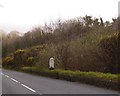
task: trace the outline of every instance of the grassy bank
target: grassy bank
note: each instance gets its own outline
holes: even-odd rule
[[[38,75],[50,77],[58,79],[66,80],[74,82],[77,82],[84,83],[97,86],[106,88],[110,89],[119,90],[120,88],[119,83],[118,76],[120,76],[120,73],[119,75],[117,74],[104,73],[98,72],[82,72],[78,71],[62,70],[59,69],[53,70],[52,71],[44,68],[32,67],[23,67],[21,70],[24,72],[36,74]]]

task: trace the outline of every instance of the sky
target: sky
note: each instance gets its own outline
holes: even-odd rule
[[[3,31],[9,32],[15,30],[19,31],[20,32],[26,32],[30,30],[34,27],[41,25],[44,25],[45,22],[49,23],[49,22],[53,21],[53,22],[57,20],[58,19],[66,20],[72,18],[80,17],[81,16],[90,15],[94,17],[102,17],[104,21],[111,21],[112,19],[113,18],[118,16],[118,3],[120,0],[0,0],[0,30],[5,30]]]

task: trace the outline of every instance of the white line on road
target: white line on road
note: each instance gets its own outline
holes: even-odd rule
[[[29,87],[24,84],[21,83],[15,79],[10,77],[11,76],[6,75],[2,73],[1,74],[3,75],[8,78],[9,78],[13,81],[20,84],[22,86],[35,93],[36,91]],[[42,95],[40,92],[39,95]]]
[[[14,81],[17,83],[20,83],[18,81],[12,78],[10,79]]]
[[[22,86],[28,89],[33,92],[37,92],[36,91],[29,87],[23,84],[21,84]]]
[[[7,77],[8,79],[9,77],[9,76],[2,73],[1,74]]]
[[[6,76],[8,78],[10,77],[7,75],[3,75]]]

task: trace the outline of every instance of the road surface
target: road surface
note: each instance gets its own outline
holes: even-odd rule
[[[76,82],[72,82],[61,80],[49,78],[40,76],[32,75],[25,73],[13,71],[7,70],[2,70],[2,74],[1,72],[2,78],[2,93],[5,94],[41,94],[39,95],[44,94],[118,94],[118,92],[117,91],[109,90],[102,88],[97,87],[85,84],[81,84]]]

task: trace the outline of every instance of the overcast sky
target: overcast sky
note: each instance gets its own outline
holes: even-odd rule
[[[104,21],[105,20],[109,20],[110,21],[112,17],[117,17],[118,13],[118,1],[120,1],[120,0],[0,0],[0,5],[3,5],[1,6],[0,7],[0,29],[5,30],[3,31],[9,32],[13,30],[17,30],[21,32],[26,32],[35,26],[42,25],[46,22],[54,21],[58,19],[59,18],[63,19],[63,20],[77,17],[81,16],[90,15],[94,17],[102,17]]]

